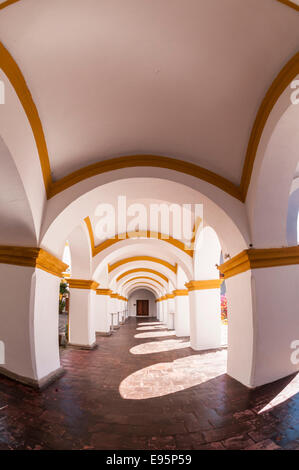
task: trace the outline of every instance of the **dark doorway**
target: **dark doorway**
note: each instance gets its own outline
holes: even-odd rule
[[[136,310],[137,316],[148,316],[149,314],[149,301],[147,300],[137,300],[136,305]]]

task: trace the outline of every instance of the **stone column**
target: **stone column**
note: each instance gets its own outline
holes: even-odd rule
[[[111,293],[110,296],[111,300],[110,305],[110,312],[115,314],[119,311],[118,298],[119,294],[115,293]],[[117,329],[121,327],[120,326],[118,321],[118,317],[117,315],[113,315],[113,320],[110,321],[113,321],[113,329]]]
[[[97,335],[108,336],[111,334],[111,327],[110,329],[111,322],[111,318],[109,308],[110,294],[113,292],[109,289],[96,289],[96,297],[95,302],[96,300],[95,313],[95,330]]]
[[[190,337],[191,347],[195,350],[205,350],[219,348],[221,345],[221,311],[220,288],[222,280],[220,279],[213,280],[209,280],[191,281],[185,284],[189,292],[190,312]]]
[[[161,321],[166,324],[167,320],[167,298],[166,296],[162,296],[161,299]]]
[[[174,290],[173,293],[175,297],[175,329],[177,337],[183,337],[190,336],[190,309],[189,304],[188,289],[180,289],[178,290]]]
[[[168,293],[167,295],[166,293],[167,303],[167,327],[169,330],[173,330],[175,328],[174,321],[175,306],[174,297],[175,297],[174,294],[172,294]]]
[[[259,249],[253,249],[245,250],[221,265],[219,269],[225,276],[228,304],[228,374],[248,387],[254,388],[274,381],[299,371],[299,246],[294,247]]]
[[[96,290],[99,284],[93,280],[69,279],[70,295],[69,331],[69,341],[70,345],[85,349],[92,349],[96,346],[95,325]]]
[[[156,310],[157,320],[160,321],[161,321],[161,299],[159,298],[155,300],[156,306]]]
[[[0,314],[0,336],[1,348],[4,352],[4,357],[0,366],[0,373],[21,382],[36,388],[42,388],[62,374],[62,370],[60,364],[58,338],[58,322],[59,290],[60,280],[67,266],[45,250],[38,248],[0,246],[0,271],[1,275],[0,292],[1,305]]]

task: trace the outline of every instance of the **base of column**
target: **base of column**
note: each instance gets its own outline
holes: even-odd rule
[[[88,345],[82,345],[78,344],[68,343],[68,347],[75,348],[73,349],[86,350],[93,350],[97,348],[98,346],[96,342],[92,343],[94,344]]]
[[[96,332],[96,336],[107,337],[111,336],[112,335],[112,331],[111,330],[107,332]]]
[[[65,370],[61,367],[52,372],[46,376],[39,380],[34,379],[22,376],[18,374],[12,372],[0,366],[0,375],[12,380],[16,381],[32,388],[39,390],[43,390],[59,378],[65,374]]]

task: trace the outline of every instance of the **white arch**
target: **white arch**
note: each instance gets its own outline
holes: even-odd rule
[[[5,91],[5,105],[0,105],[0,118],[1,138],[4,140],[1,144],[1,155],[5,147],[14,163],[16,177],[11,180],[9,189],[11,200],[18,201],[23,198],[30,210],[33,224],[32,234],[28,240],[28,234],[26,229],[24,235],[25,243],[37,246],[39,242],[41,227],[46,201],[46,195],[39,157],[36,144],[32,130],[25,112],[13,87],[1,68],[0,73],[0,80],[4,83]],[[1,156],[1,173],[4,174],[3,160]],[[18,186],[20,189],[17,194],[13,195],[13,190]],[[5,241],[11,243],[10,238]],[[21,235],[21,230],[19,230],[19,238]],[[18,227],[14,230],[18,233]],[[19,182],[17,180],[21,181],[21,187]]]
[[[172,280],[173,284],[176,285],[176,276],[173,271],[161,264],[150,261],[133,261],[120,266],[113,270],[109,275],[109,284],[114,281],[116,281],[117,277],[129,270],[136,269],[148,268],[159,272],[168,278]],[[97,280],[96,276],[93,277]]]
[[[288,86],[277,102],[266,124],[258,150],[246,203],[248,210],[251,228],[253,247],[258,248],[280,247],[287,245],[286,236],[287,213],[290,190],[298,161],[299,133],[298,135],[299,105],[293,105],[290,98],[292,89]]]
[[[72,277],[80,279],[92,279],[92,256],[88,232],[85,224],[81,223],[69,234],[68,238],[71,255],[72,263]]]
[[[137,290],[144,289],[151,291],[155,296],[157,299],[159,296],[159,292],[152,287],[150,286],[146,286],[142,284],[134,286],[129,289],[131,290],[126,291],[126,295],[128,299],[132,293]]]
[[[33,215],[30,204],[28,199],[20,176],[13,159],[9,151],[2,138],[0,136],[0,158],[1,162],[0,181],[0,215],[1,221],[0,240],[0,244],[5,245],[36,246],[38,241],[37,227],[34,223]]]
[[[95,278],[97,278],[98,274],[102,271],[107,264],[112,264],[115,262],[125,258],[145,255],[165,259],[173,265],[180,264],[188,279],[192,278],[193,271],[192,262],[192,258],[181,250],[170,244],[156,239],[141,239],[131,239],[119,241],[118,243],[104,250],[93,258],[93,270]]]
[[[172,203],[204,204],[204,218],[222,236],[224,242],[230,249],[231,253],[235,254],[247,247],[249,240],[248,222],[244,204],[216,187],[193,177],[171,170],[152,168],[130,168],[110,172],[87,179],[67,189],[48,201],[43,227],[42,246],[55,254],[60,255],[57,239],[66,239],[68,233],[82,220],[89,214],[94,214],[99,201],[108,203],[115,202],[119,194],[127,196],[128,200],[153,202],[153,193],[156,201],[162,201]]]
[[[150,283],[154,285],[159,289],[161,290],[166,289],[165,283],[164,285],[157,280],[153,278],[147,277],[144,273],[144,277],[140,276],[136,276],[132,275],[127,280],[121,279],[116,285],[116,291],[122,290],[126,288],[127,285],[131,285],[131,282],[145,282]]]
[[[148,281],[144,281],[140,280],[139,282],[133,281],[129,283],[128,284],[122,291],[125,293],[124,295],[126,296],[126,292],[127,292],[134,286],[139,286],[150,287],[153,289],[154,289],[158,296],[161,296],[162,294],[162,289],[160,286],[156,285],[152,282]]]
[[[194,263],[194,276],[196,280],[206,280],[215,279],[219,278],[219,272],[216,266],[220,264],[221,244],[220,246],[219,237],[213,228],[208,226],[204,226],[202,230],[198,233],[195,244]]]

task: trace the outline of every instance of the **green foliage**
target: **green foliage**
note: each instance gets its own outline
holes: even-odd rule
[[[68,287],[67,283],[63,282],[61,282],[60,285],[60,294],[63,295],[69,293]]]

